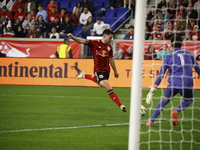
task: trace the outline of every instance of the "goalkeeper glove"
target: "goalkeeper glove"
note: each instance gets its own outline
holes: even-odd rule
[[[155,87],[151,87],[150,91],[149,92],[146,97],[146,103],[149,104],[151,103],[153,94],[155,93],[153,92],[157,89]]]

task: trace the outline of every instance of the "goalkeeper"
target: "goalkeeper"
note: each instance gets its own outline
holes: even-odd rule
[[[183,49],[181,49],[182,44],[182,40],[180,36],[175,36],[171,39],[171,43],[173,51],[165,58],[159,72],[158,76],[154,84],[151,88],[146,98],[146,103],[150,104],[152,100],[152,97],[155,91],[162,80],[162,79],[167,71],[169,72],[168,81],[168,85],[165,92],[163,100],[159,102],[149,122],[146,123],[146,126],[152,126],[156,118],[158,117],[165,107],[175,95],[179,93],[183,98],[183,101],[178,105],[176,109],[171,111],[172,122],[174,125],[178,125],[178,113],[188,107],[193,101],[194,94],[192,69],[193,67],[200,77],[200,70],[199,65],[196,61],[192,54],[188,51]]]

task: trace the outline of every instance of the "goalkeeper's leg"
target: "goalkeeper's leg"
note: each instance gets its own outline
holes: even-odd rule
[[[182,89],[184,90],[180,89],[179,92],[181,96],[182,96],[184,100],[177,106],[176,110],[178,113],[183,110],[189,106],[190,106],[190,105],[193,101],[194,94],[194,90],[192,89]]]
[[[163,110],[166,105],[168,104],[172,97],[178,93],[179,92],[171,88],[167,88],[165,92],[165,99],[164,99],[158,103],[158,104],[150,120],[151,121],[147,123],[146,126],[152,126],[155,120],[160,114]]]

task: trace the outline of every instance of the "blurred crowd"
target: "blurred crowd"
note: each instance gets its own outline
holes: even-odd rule
[[[165,1],[167,0],[162,0],[156,5],[158,6],[152,6],[146,18],[147,18],[146,27],[146,40],[168,40],[175,34],[181,36],[183,40],[188,41],[195,41],[200,40],[200,32],[199,28],[200,24],[200,0],[173,0]]]
[[[88,36],[93,35],[100,36],[105,28],[110,28],[110,24],[105,23],[102,19],[103,15],[105,9],[110,9],[121,8],[125,7],[129,9],[134,8],[134,0],[90,0],[73,0],[69,1],[65,0],[0,0],[0,37],[8,37],[45,38],[55,38],[57,39],[61,38],[65,38],[68,33],[73,33],[75,30],[78,36],[85,38]],[[107,7],[103,9],[99,9],[101,3]],[[96,10],[98,7],[98,11]]]

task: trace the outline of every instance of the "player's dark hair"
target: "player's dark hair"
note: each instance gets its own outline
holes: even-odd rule
[[[109,29],[105,29],[103,32],[103,36],[104,34],[111,35],[109,34],[114,35],[114,32],[113,31]]]
[[[68,38],[64,38],[64,43],[70,42],[69,41],[69,39]]]
[[[171,39],[171,43],[174,48],[181,48],[182,44],[182,38],[180,36],[174,35]]]

